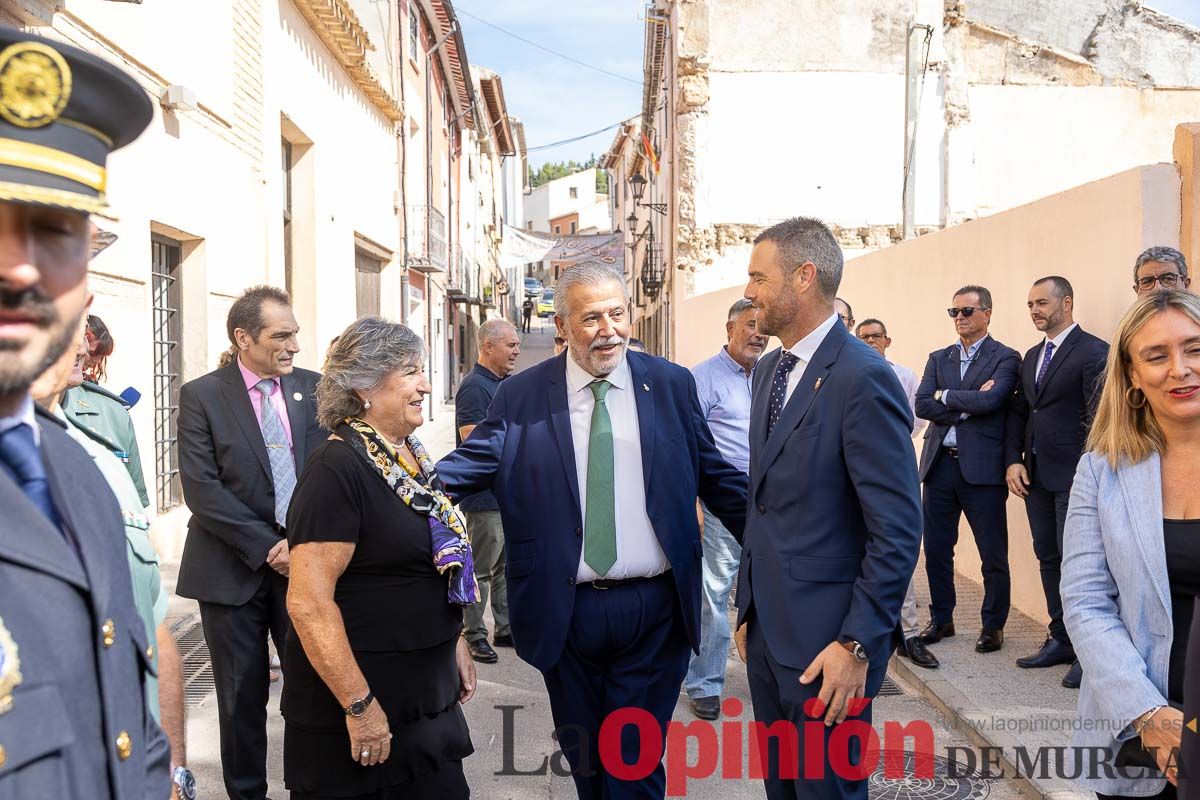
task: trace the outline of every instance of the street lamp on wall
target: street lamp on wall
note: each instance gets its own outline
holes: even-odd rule
[[[629,180],[635,205],[648,208],[664,216],[667,214],[667,208],[665,203],[642,203],[641,200],[644,194],[647,183],[646,178],[639,173],[635,173]]]
[[[641,286],[643,293],[649,300],[654,301],[658,296],[664,284],[664,266],[661,259],[661,252],[655,247],[653,232],[648,229],[647,244],[640,277]]]

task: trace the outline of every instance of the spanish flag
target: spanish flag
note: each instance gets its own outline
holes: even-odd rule
[[[660,171],[660,166],[658,156],[651,142],[644,131],[642,133],[642,140],[646,156],[653,168],[655,174],[658,175]]]

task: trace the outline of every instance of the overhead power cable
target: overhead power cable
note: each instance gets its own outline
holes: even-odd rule
[[[463,15],[528,45],[551,54],[557,57],[611,77],[641,86],[643,81],[624,76],[582,61],[528,39],[477,16],[457,6],[456,13]]]
[[[553,142],[532,147],[528,147],[522,152],[529,153],[544,150],[580,141],[616,128],[628,122],[628,118],[605,127],[588,133]]]

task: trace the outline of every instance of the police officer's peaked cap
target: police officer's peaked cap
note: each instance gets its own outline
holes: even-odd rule
[[[134,141],[150,123],[154,111],[147,93],[135,80],[113,64],[80,49],[5,26],[0,26],[0,201],[64,208],[89,213],[106,213],[106,161],[109,153]]]

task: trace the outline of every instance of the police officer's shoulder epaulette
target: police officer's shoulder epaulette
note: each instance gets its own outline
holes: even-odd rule
[[[89,381],[84,381],[81,387],[84,391],[102,396],[121,404],[124,408],[129,408],[126,402],[123,398],[100,385]]]
[[[34,403],[35,414],[40,418],[53,423],[57,425],[65,431],[67,427],[67,423],[56,415],[46,409],[39,403]]]

